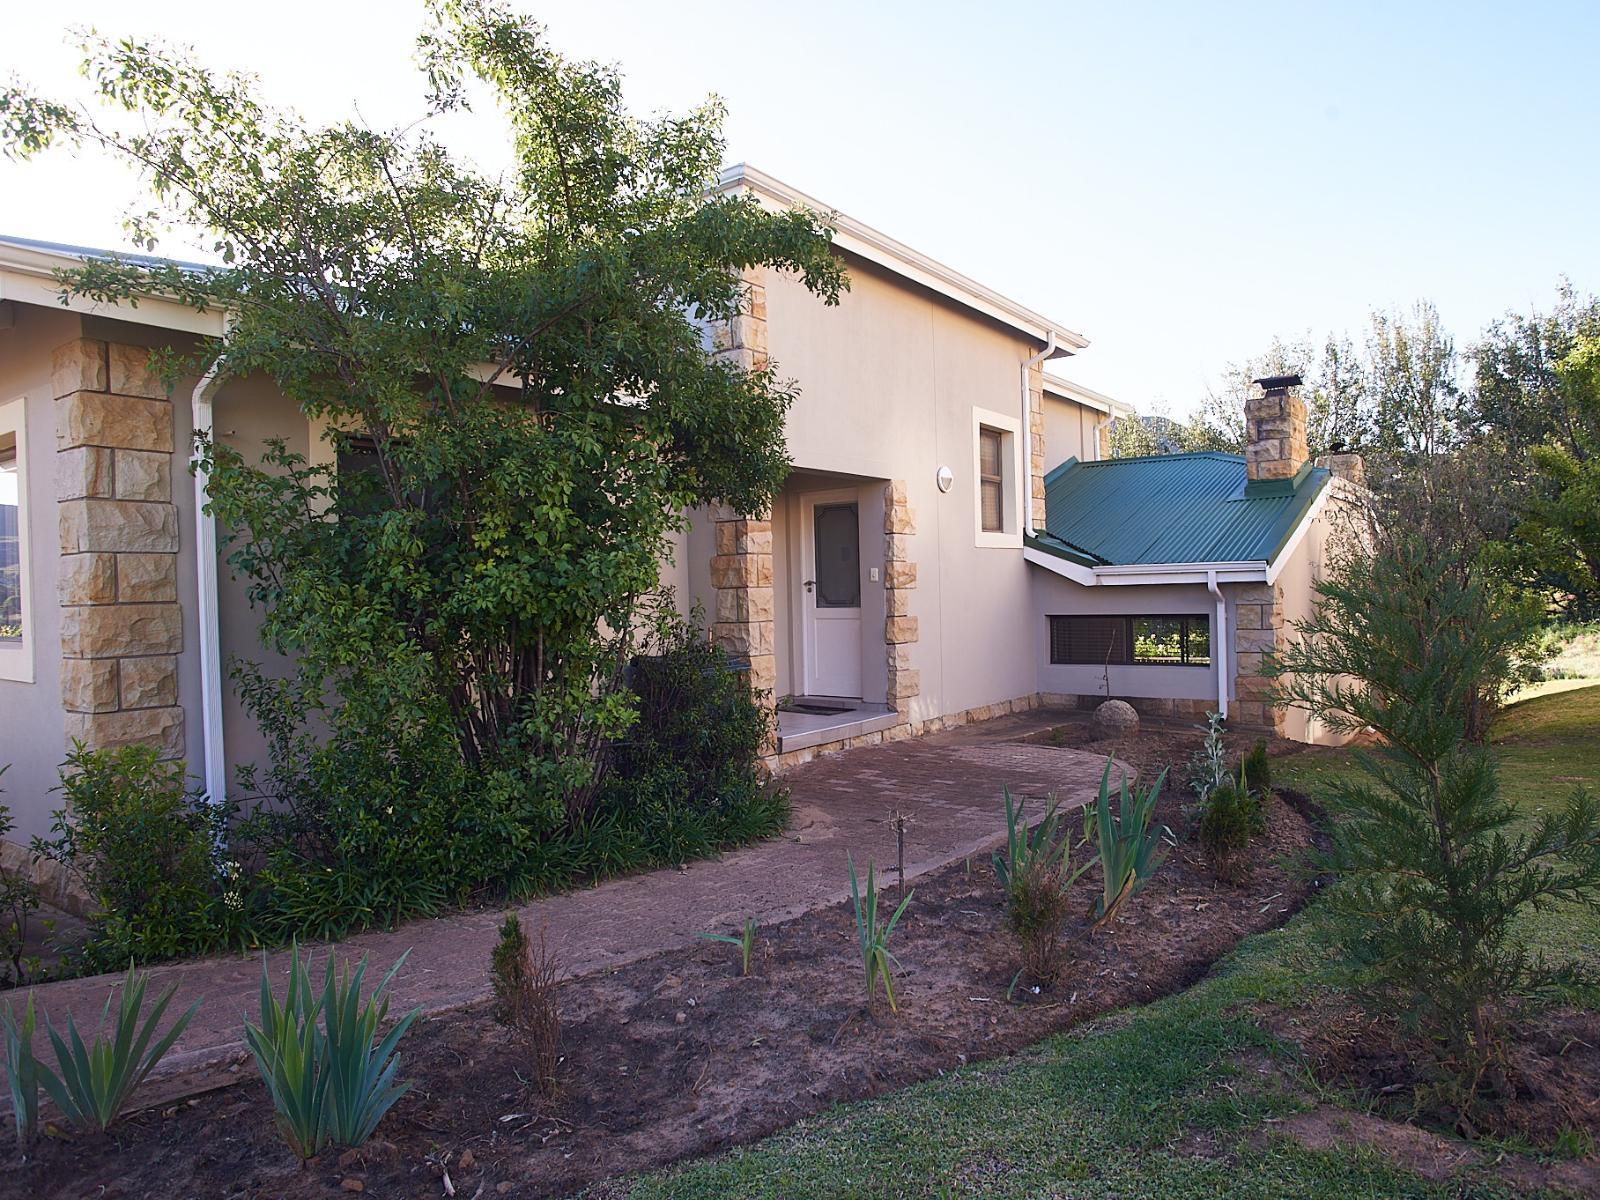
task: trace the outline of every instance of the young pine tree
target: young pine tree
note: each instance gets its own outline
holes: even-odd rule
[[[1375,553],[1347,554],[1321,586],[1318,613],[1296,626],[1300,638],[1275,661],[1280,701],[1305,707],[1332,729],[1376,731],[1380,745],[1359,757],[1363,777],[1335,785],[1332,864],[1342,878],[1323,906],[1336,942],[1357,974],[1361,994],[1379,1012],[1395,1016],[1429,1063],[1433,1094],[1453,1108],[1469,1130],[1482,1106],[1508,1084],[1500,1070],[1508,1021],[1576,973],[1576,964],[1549,962],[1514,937],[1521,915],[1565,900],[1600,905],[1600,804],[1580,789],[1537,815],[1522,814],[1500,794],[1492,753],[1475,739],[1504,685],[1531,653],[1538,631],[1538,609],[1488,582],[1474,565],[1428,539],[1399,535],[1386,540]]]

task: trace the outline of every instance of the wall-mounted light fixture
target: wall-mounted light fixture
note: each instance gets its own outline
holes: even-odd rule
[[[951,468],[947,466],[940,466],[936,473],[936,482],[938,489],[941,493],[948,493],[953,485],[954,481],[954,474]]]

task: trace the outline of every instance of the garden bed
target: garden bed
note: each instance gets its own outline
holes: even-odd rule
[[[915,881],[915,898],[891,945],[902,965],[896,979],[899,1014],[866,1010],[851,907],[839,904],[759,932],[753,977],[739,978],[736,949],[709,942],[562,984],[563,1088],[553,1104],[539,1101],[515,1044],[482,1006],[419,1025],[402,1045],[402,1075],[416,1084],[361,1151],[324,1153],[303,1172],[275,1134],[265,1092],[257,1080],[134,1115],[100,1138],[65,1132],[45,1139],[26,1163],[8,1151],[0,1194],[31,1197],[322,1196],[365,1190],[381,1196],[446,1195],[445,1171],[457,1196],[560,1196],[593,1181],[744,1143],[841,1101],[877,1094],[979,1059],[1004,1055],[1097,1014],[1142,1002],[1189,985],[1247,934],[1277,925],[1304,901],[1306,887],[1278,863],[1307,844],[1311,827],[1294,809],[1275,799],[1257,873],[1244,888],[1218,885],[1188,846],[1178,848],[1113,929],[1090,939],[1083,918],[1070,922],[1067,966],[1054,989],[1005,999],[1017,967],[1017,941],[1003,930],[1000,896],[988,861],[957,863]],[[1170,825],[1180,824],[1176,792],[1168,788],[1159,816]],[[1092,870],[1076,893],[1087,906],[1098,883]]]

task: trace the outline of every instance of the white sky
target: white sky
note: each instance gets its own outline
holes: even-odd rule
[[[1584,290],[1599,290],[1600,73],[1593,68],[1600,4],[1548,3],[1131,4],[733,3],[590,1],[528,5],[563,52],[620,63],[635,110],[683,109],[714,90],[729,105],[729,161],[747,161],[1090,337],[1090,349],[1053,369],[1136,404],[1183,414],[1226,363],[1263,350],[1273,335],[1363,329],[1368,310],[1430,297],[1463,342],[1506,308],[1549,307],[1563,272]],[[322,121],[359,112],[377,126],[419,115],[423,84],[409,65],[421,4],[286,0],[268,5],[149,0],[9,5],[0,42],[0,76],[16,73],[60,94],[78,85],[65,27],[92,23],[107,33],[161,34],[195,45],[208,62],[255,71],[269,99]],[[121,245],[120,219],[134,186],[121,169],[55,154],[22,165],[0,161],[0,232],[100,246]],[[450,142],[485,164],[498,158],[497,126],[488,112],[449,128]]]

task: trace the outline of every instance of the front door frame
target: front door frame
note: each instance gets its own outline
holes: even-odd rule
[[[801,615],[799,626],[800,636],[801,694],[809,696],[831,696],[860,700],[862,691],[861,617],[862,607],[859,598],[855,610],[855,689],[853,693],[820,690],[816,656],[819,646],[814,590],[806,587],[806,580],[815,580],[815,509],[836,504],[854,504],[857,516],[857,569],[862,572],[862,550],[860,533],[861,507],[860,490],[855,487],[803,493],[799,496],[800,572],[796,582],[798,607]],[[841,614],[850,610],[829,610]],[[850,620],[843,616],[834,619]]]

